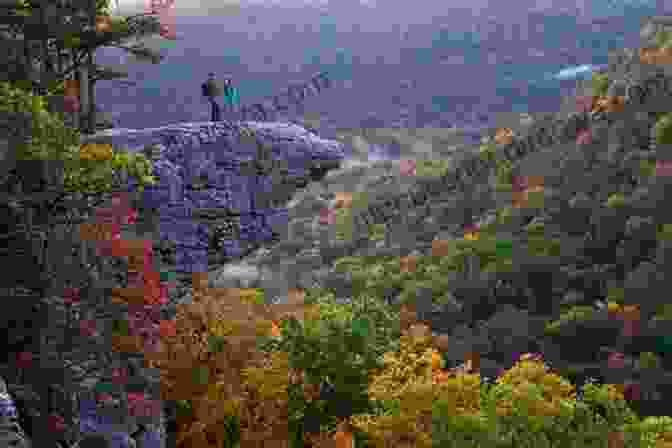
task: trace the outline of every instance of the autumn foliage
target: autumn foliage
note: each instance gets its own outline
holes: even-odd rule
[[[217,446],[208,443],[221,442],[223,422],[232,415],[240,420],[241,445],[250,447],[281,446],[288,441],[287,428],[287,387],[299,374],[290,370],[287,357],[279,353],[264,357],[257,347],[259,337],[277,337],[280,331],[278,323],[281,317],[301,316],[303,311],[300,306],[301,294],[297,291],[292,291],[290,303],[275,308],[255,301],[247,289],[209,289],[202,286],[195,295],[192,303],[181,305],[175,318],[177,331],[173,336],[164,338],[162,352],[148,356],[152,365],[160,370],[165,400],[188,400],[193,410],[193,415],[181,422],[179,446]]]

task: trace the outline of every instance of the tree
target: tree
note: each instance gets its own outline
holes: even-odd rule
[[[57,2],[50,0],[1,0],[0,5],[0,46],[9,57],[8,65],[14,69],[3,79],[41,94],[61,95],[65,93],[66,80],[74,78],[79,80],[81,90],[79,99],[86,107],[84,114],[89,116],[87,132],[95,132],[95,101],[92,96],[96,81],[122,78],[128,75],[112,68],[95,65],[93,56],[96,49],[108,46],[121,48],[146,61],[160,63],[162,56],[139,44],[129,46],[123,44],[130,39],[161,33],[161,25],[153,14],[142,14],[126,17],[110,16],[110,0],[64,0]]]

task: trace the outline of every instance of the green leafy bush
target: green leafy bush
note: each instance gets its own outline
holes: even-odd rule
[[[672,113],[667,113],[658,118],[654,128],[655,137],[656,143],[661,144],[668,144],[672,143]]]
[[[607,295],[607,302],[614,302],[620,304],[625,304],[625,292],[624,288],[620,287],[609,287]]]
[[[649,177],[654,175],[656,170],[656,163],[652,161],[647,160],[643,160],[641,161],[640,162],[639,171],[639,175],[644,178]]]
[[[561,244],[559,239],[546,238],[543,234],[540,235],[530,235],[527,239],[527,244],[528,250],[531,255],[542,256],[559,256],[561,251]]]
[[[328,382],[333,388],[333,393],[328,399],[320,398],[310,403],[301,392],[290,390],[290,427],[293,433],[302,433],[304,418],[309,415],[319,420],[321,430],[333,429],[338,419],[352,414],[371,411],[367,392],[369,371],[381,368],[379,358],[386,352],[395,347],[394,341],[399,337],[398,317],[374,297],[362,297],[348,304],[329,303],[330,293],[323,291],[314,291],[309,294],[309,302],[318,305],[317,311],[303,322],[293,319],[283,321],[281,339],[266,344],[261,350],[270,350],[289,354],[290,369],[299,372],[305,372],[310,384],[319,385]]]
[[[335,224],[336,238],[339,240],[348,241],[352,240],[353,236],[353,211],[349,208],[340,208],[335,211]]]
[[[481,158],[487,161],[494,161],[496,157],[496,145],[492,144],[485,144],[480,146],[479,150],[479,154]]]
[[[511,161],[507,160],[502,160],[497,162],[496,172],[497,186],[504,185],[512,185],[513,179],[513,166]]]
[[[110,27],[108,32],[112,33],[125,34],[129,33],[130,29],[128,22],[125,17],[119,16],[110,16]]]
[[[16,87],[6,82],[0,82],[0,112],[18,117],[25,117],[29,119],[24,123],[29,127],[22,132],[31,137],[18,145],[17,154],[17,159],[60,159],[65,155],[75,155],[79,142],[79,132],[67,127],[54,115],[47,112],[43,98]]]
[[[592,409],[597,409],[598,407],[603,410],[602,415],[600,418],[618,426],[626,424],[635,424],[639,421],[635,413],[629,407],[621,391],[615,385],[609,384],[597,384],[592,380],[588,380],[582,387],[582,397],[581,401]]]
[[[334,269],[338,272],[344,273],[345,272],[353,272],[351,271],[362,269],[366,261],[364,257],[358,256],[348,256],[337,259],[334,263]]]
[[[609,79],[607,73],[594,73],[592,77],[593,96],[606,96],[608,90],[609,84]]]
[[[622,193],[617,193],[615,194],[610,195],[606,203],[606,206],[610,208],[617,208],[622,207],[624,206],[626,202],[625,197]]]
[[[526,232],[527,230],[528,235],[534,235],[539,236],[544,235],[545,230],[545,226],[543,222],[532,222],[525,227]]]
[[[661,360],[659,356],[652,352],[642,352],[640,354],[639,361],[640,367],[645,369],[649,368],[651,369],[655,369],[659,368],[661,364]]]
[[[642,432],[643,434],[652,436],[648,440],[651,444],[646,446],[654,446],[655,441],[661,441],[665,440],[668,444],[672,434],[672,417],[666,416],[651,416],[645,418],[636,424],[631,425],[632,429],[636,429]]]
[[[672,32],[668,31],[660,31],[656,33],[655,38],[656,46],[662,49],[669,48],[672,44]]]
[[[374,224],[370,226],[369,231],[369,239],[375,241],[379,241],[384,239],[385,237],[385,224]]]
[[[664,224],[658,224],[657,227],[657,239],[660,241],[672,240],[672,224],[662,223]]]
[[[449,167],[449,161],[440,159],[436,160],[432,159],[433,160],[419,160],[417,163],[416,170],[417,176],[422,177],[439,177],[444,175],[447,171]]]
[[[557,334],[563,326],[572,321],[579,321],[589,319],[594,314],[595,310],[590,306],[579,305],[581,306],[574,306],[563,312],[558,320],[550,322],[545,325],[545,330],[547,334]]]
[[[18,143],[16,156],[18,160],[55,160],[64,162],[64,186],[66,191],[77,191],[90,193],[108,192],[113,186],[115,175],[123,170],[139,181],[139,189],[156,181],[151,177],[152,165],[143,154],[133,154],[121,148],[114,150],[108,145],[81,145],[79,131],[66,126],[58,115],[47,111],[44,98],[18,88],[3,81],[0,85],[0,113],[27,117],[26,123],[29,129],[24,130],[28,138]],[[96,157],[89,157],[91,147],[96,147],[93,152]]]
[[[498,209],[496,213],[496,220],[497,224],[504,225],[510,222],[513,216],[514,211],[512,207],[508,206]]]
[[[352,203],[351,208],[354,210],[363,210],[367,208],[369,203],[368,198],[368,192],[353,192],[352,195]]]

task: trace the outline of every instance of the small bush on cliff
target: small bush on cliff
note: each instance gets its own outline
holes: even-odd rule
[[[658,118],[655,127],[655,135],[656,143],[661,144],[667,145],[672,143],[672,113],[668,113]]]
[[[672,32],[668,31],[661,31],[656,33],[655,40],[657,47],[663,49],[669,48],[672,43]]]
[[[593,96],[606,96],[609,86],[609,78],[607,73],[595,73],[592,77]]]
[[[25,137],[18,140],[15,157],[19,160],[47,160],[62,161],[64,168],[64,184],[66,191],[79,191],[89,193],[105,192],[112,188],[115,176],[121,169],[137,179],[140,191],[145,185],[154,183],[155,179],[151,176],[152,164],[141,154],[132,154],[120,148],[114,150],[110,145],[96,144],[80,145],[80,132],[66,126],[58,115],[48,112],[44,98],[15,87],[5,82],[0,82],[0,114],[13,120],[9,126],[16,127],[25,127],[18,132]]]

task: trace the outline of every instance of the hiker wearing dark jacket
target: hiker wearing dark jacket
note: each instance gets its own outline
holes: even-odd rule
[[[211,105],[211,121],[221,121],[220,109],[216,101],[216,97],[222,95],[221,88],[217,84],[214,73],[208,73],[208,80],[202,84],[202,96],[208,99]]]

